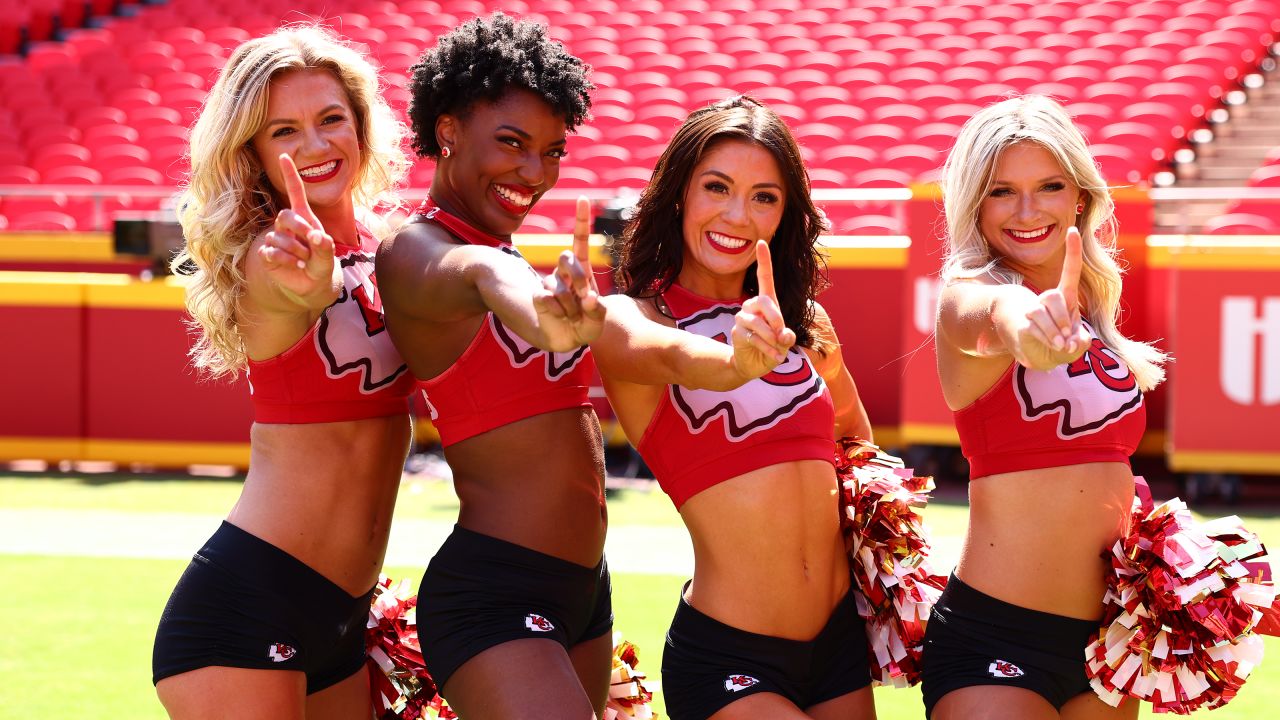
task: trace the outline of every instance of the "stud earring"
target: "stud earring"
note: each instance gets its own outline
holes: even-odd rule
[[[1076,214],[1079,215],[1083,213],[1084,208],[1084,204],[1082,203],[1078,203],[1075,209]]]
[[[453,154],[451,148],[445,146],[441,148],[440,153],[441,157],[447,159]]]

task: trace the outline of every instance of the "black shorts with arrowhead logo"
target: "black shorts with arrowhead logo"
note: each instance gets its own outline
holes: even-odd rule
[[[937,703],[949,692],[973,686],[1011,686],[1033,691],[1059,709],[1074,696],[1091,691],[1085,672],[1085,650],[1099,629],[1098,622],[1056,615],[1017,606],[987,595],[965,584],[953,574],[931,613],[924,644],[922,692],[928,718]]]
[[[417,611],[418,630],[425,666],[447,698],[447,680],[466,662],[487,649],[516,639],[547,638],[569,648],[611,632],[613,624],[610,575],[604,558],[592,569],[456,525],[428,566],[419,589]]]
[[[758,634],[727,625],[693,608],[682,595],[668,634],[662,661],[662,691],[668,713],[673,720],[705,720],[732,702],[765,691],[783,696],[802,709],[858,691],[871,683],[865,626],[851,590],[833,610],[825,626],[813,640],[801,641]]]
[[[364,634],[373,590],[356,598],[301,561],[277,547],[225,521],[195,555],[176,585],[161,617],[153,649],[153,683],[184,672],[213,666],[278,670],[294,670],[306,673],[308,695],[325,689],[361,670],[365,661]]]

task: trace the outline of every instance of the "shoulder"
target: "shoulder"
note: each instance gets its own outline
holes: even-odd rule
[[[835,331],[834,325],[828,313],[822,305],[815,300],[810,300],[810,307],[813,312],[813,317],[811,325],[809,329],[813,335],[826,343],[835,344],[839,342]]]
[[[601,297],[602,302],[606,305],[609,313],[608,317],[623,321],[629,319],[642,319],[673,327],[677,324],[675,319],[664,314],[659,307],[657,297],[638,298],[618,293]]]

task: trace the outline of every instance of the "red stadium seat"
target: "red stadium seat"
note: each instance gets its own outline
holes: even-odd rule
[[[1260,167],[1253,171],[1249,178],[1248,185],[1258,187],[1280,187],[1280,164],[1269,164]]]
[[[70,215],[63,212],[53,211],[43,211],[14,216],[9,223],[9,231],[73,231],[76,227],[76,220]]]
[[[1208,234],[1228,235],[1251,234],[1280,234],[1280,224],[1271,218],[1260,215],[1245,213],[1230,213],[1208,220],[1204,226],[1204,231]]]
[[[574,164],[575,165],[562,165],[557,186],[563,188],[595,188],[601,186],[598,174],[592,170],[582,166]]]
[[[41,179],[40,174],[34,169],[24,165],[14,164],[4,164],[0,166],[0,185],[31,185],[38,184]]]
[[[56,185],[101,185],[103,179],[102,174],[95,169],[89,167],[74,165],[60,165],[49,169],[43,176],[42,180],[45,184]]]
[[[104,179],[106,185],[143,185],[162,186],[167,184],[163,175],[156,170],[146,167],[121,167],[107,170]]]

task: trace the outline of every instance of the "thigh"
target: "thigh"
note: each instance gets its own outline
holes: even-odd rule
[[[856,691],[816,704],[805,709],[805,715],[816,720],[875,720],[876,713],[872,687],[868,685]]]
[[[210,666],[168,677],[160,681],[156,687],[157,694],[170,718],[175,720],[304,720],[305,678],[301,671],[263,670]]]
[[[546,718],[569,720],[593,720],[595,712],[566,650],[557,642],[546,639],[522,639],[507,642],[491,647],[470,658],[452,674],[442,692],[452,709],[464,720],[542,720]]]
[[[613,646],[612,633],[607,632],[597,637],[581,642],[569,649],[568,654],[576,674],[597,716],[603,717],[604,708],[609,696],[612,667]]]
[[[1010,687],[978,685],[953,690],[942,697],[935,706],[929,720],[1007,720],[1013,718],[1020,720],[1057,720],[1060,716],[1054,706],[1037,693],[1026,689]]]
[[[742,698],[726,705],[707,720],[759,720],[764,717],[773,720],[808,720],[808,716],[789,700],[782,696],[774,693],[762,692]],[[673,715],[671,720],[681,720]]]
[[[1061,717],[1065,720],[1135,720],[1138,716],[1141,702],[1134,698],[1127,698],[1117,707],[1112,707],[1104,702],[1092,691],[1075,696],[1061,708]]]
[[[369,675],[366,669],[362,666],[359,671],[333,685],[306,697],[306,720],[367,720],[373,715],[372,702],[369,684]]]

